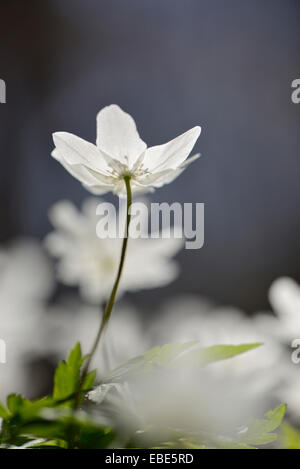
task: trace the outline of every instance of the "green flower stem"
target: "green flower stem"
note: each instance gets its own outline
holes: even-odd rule
[[[130,176],[125,176],[124,179],[126,187],[127,201],[127,205],[126,228],[125,234],[122,246],[120,261],[116,278],[108,301],[106,305],[100,326],[92,348],[87,359],[84,367],[82,372],[79,387],[75,399],[74,407],[77,408],[79,404],[81,391],[84,381],[88,373],[91,362],[99,344],[101,338],[104,330],[109,321],[115,301],[124,265],[128,240],[130,220],[131,218],[130,209],[132,202],[132,193],[130,183]]]

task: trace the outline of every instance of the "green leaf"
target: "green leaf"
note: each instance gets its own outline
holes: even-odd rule
[[[56,406],[56,401],[49,397],[34,401],[30,401],[18,395],[13,395],[8,398],[10,409],[15,413],[9,413],[9,418],[3,421],[0,441],[2,444],[21,447],[28,449],[40,449],[46,446],[51,446],[51,449],[59,449],[67,447],[67,442],[71,431],[76,433],[78,442],[76,447],[85,448],[105,448],[116,438],[111,429],[107,427],[97,420],[92,419],[84,411],[74,411],[69,407]],[[86,383],[87,386],[91,383],[94,376],[94,371]],[[43,438],[45,442],[35,444],[35,440]]]
[[[78,342],[70,353],[67,362],[63,361],[59,364],[55,372],[54,381],[53,398],[56,400],[63,400],[71,396],[75,393],[78,388],[80,376],[80,372],[83,361],[80,344]]]
[[[175,343],[166,344],[162,346],[158,346],[146,352],[143,356],[145,360],[153,365],[158,365],[165,366],[169,365],[175,361],[180,355],[186,352],[190,349],[197,345],[197,341],[190,341],[186,343],[177,342]]]
[[[81,348],[79,343],[77,343],[69,355],[67,361],[62,361],[58,366],[55,372],[54,381],[53,398],[57,403],[60,401],[62,406],[71,406],[79,386],[81,374],[81,367],[88,356],[82,356]],[[89,372],[84,380],[81,390],[83,391],[82,393],[81,400],[84,396],[84,393],[92,388],[96,377],[96,371]]]
[[[108,448],[110,444],[114,441],[115,435],[112,429],[103,427],[98,427],[91,425],[90,426],[86,425],[81,427],[78,445],[79,449],[101,449]]]
[[[123,380],[126,376],[143,371],[150,371],[158,367],[169,366],[171,362],[175,360],[181,353],[183,353],[190,348],[194,347],[198,343],[195,341],[184,343],[173,343],[155,347],[151,349],[144,354],[133,358],[123,363],[113,370],[108,372],[104,378],[102,383]]]
[[[35,438],[42,438],[48,441],[55,441],[55,445],[65,447],[63,443],[68,441],[70,430],[75,431],[78,436],[76,447],[83,449],[97,449],[106,448],[115,438],[113,431],[108,427],[94,420],[85,413],[81,411],[74,412],[70,409],[64,408],[53,409],[53,412],[49,413],[46,418],[37,420],[22,426],[22,432],[27,435],[34,435]]]
[[[9,395],[7,399],[7,410],[3,404],[0,404],[0,416],[3,420],[0,437],[0,443],[5,444],[19,445],[24,443],[24,435],[33,435],[39,438],[60,438],[63,440],[67,432],[65,420],[62,422],[60,417],[55,413],[55,420],[44,417],[52,413],[57,409],[67,409],[71,412],[75,396],[79,386],[82,365],[86,357],[82,356],[80,344],[78,343],[70,353],[67,360],[60,363],[55,373],[53,395],[31,401],[17,394]],[[79,403],[83,399],[85,392],[92,388],[97,373],[93,371],[87,374],[83,383]],[[68,417],[68,425],[73,425],[70,415]]]
[[[184,343],[178,342],[155,347],[144,354],[121,364],[121,365],[109,372],[105,377],[103,382],[115,382],[123,379],[131,374],[143,371],[150,371],[159,367],[171,367],[183,364],[190,364],[199,366],[203,366],[214,362],[231,358],[256,348],[262,345],[261,343],[256,343],[236,345],[220,345],[204,348],[200,348],[200,344],[196,341]]]
[[[290,424],[286,422],[283,422],[280,429],[280,449],[300,449],[300,434],[299,430],[295,428]]]
[[[82,390],[85,391],[90,391],[93,386],[95,382],[96,376],[96,370],[93,371],[89,373],[88,373],[84,380],[82,387]]]
[[[17,394],[12,394],[7,397],[7,405],[8,409],[12,415],[18,413],[18,412],[22,407],[24,400],[24,399],[21,395]]]
[[[10,414],[3,404],[0,401],[0,418],[4,419],[4,420],[8,418]]]
[[[261,343],[249,343],[251,344],[229,345],[218,345],[200,349],[193,350],[189,353],[185,354],[180,360],[180,362],[192,364],[197,365],[205,365],[222,360],[226,360],[245,353],[258,347],[262,345]]]
[[[271,410],[265,414],[264,419],[251,419],[246,425],[239,433],[238,440],[239,443],[256,446],[263,445],[273,442],[277,439],[277,434],[272,432],[277,429],[280,425],[285,414],[287,405],[283,404]]]
[[[73,404],[79,386],[81,375],[81,368],[87,356],[82,356],[80,344],[78,342],[69,355],[67,361],[62,361],[58,366],[55,373],[53,395],[31,401],[17,394],[9,395],[7,399],[7,409],[0,402],[0,416],[3,420],[0,437],[0,444],[7,446],[18,446],[26,445],[26,449],[43,447],[44,443],[33,444],[29,443],[39,438],[45,439],[47,447],[66,447],[70,433],[75,432],[80,443],[80,435],[87,436],[91,434],[93,438],[99,437],[99,445],[105,445],[107,441],[112,439],[110,432],[103,429],[103,426],[88,419],[79,418],[73,410]],[[83,398],[85,393],[92,388],[97,373],[93,371],[86,376],[82,385],[79,404]],[[86,440],[83,445],[88,444]]]

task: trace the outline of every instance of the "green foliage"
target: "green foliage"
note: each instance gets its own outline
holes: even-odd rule
[[[215,362],[228,359],[256,348],[263,344],[257,343],[237,345],[220,345],[203,348],[199,348],[199,343],[195,341],[190,342],[184,343],[178,342],[155,347],[144,354],[127,361],[108,373],[103,380],[105,382],[115,382],[123,379],[130,374],[150,371],[160,367],[168,367],[177,366],[181,364],[197,365],[202,366]]]
[[[285,414],[287,405],[283,404],[270,411],[265,414],[264,419],[253,419],[249,421],[243,429],[239,432],[238,442],[243,444],[255,446],[264,445],[272,442],[277,439],[277,434],[272,432],[277,429],[280,425]]]
[[[0,416],[3,420],[0,437],[1,446],[17,446],[29,448],[66,448],[71,434],[76,436],[77,447],[83,448],[92,446],[104,447],[111,442],[114,437],[112,431],[101,424],[73,410],[75,398],[77,394],[80,381],[82,366],[86,358],[82,356],[80,344],[76,345],[70,353],[67,361],[62,361],[58,366],[55,373],[53,395],[31,401],[17,394],[10,395],[7,399],[7,407],[0,403]],[[86,376],[82,384],[79,404],[83,398],[85,393],[93,387],[96,374],[94,370]],[[43,440],[36,443],[37,438]]]
[[[252,344],[230,345],[218,345],[205,348],[202,348],[190,351],[190,352],[177,360],[177,364],[179,362],[196,365],[207,365],[219,361],[226,360],[245,353],[258,347],[262,345],[261,343],[250,343]]]
[[[299,430],[295,428],[290,424],[284,421],[280,428],[279,438],[280,442],[280,444],[279,445],[281,449],[300,449],[300,434]]]
[[[73,400],[71,398],[75,396],[79,386],[81,373],[81,368],[86,358],[82,356],[80,344],[78,342],[70,353],[66,362],[62,361],[58,366],[55,373],[54,380],[53,399],[57,401],[61,401],[63,406],[73,406]],[[81,388],[83,392],[80,401],[82,400],[86,391],[92,388],[96,377],[96,372],[92,370],[85,378]]]
[[[0,417],[3,421],[0,436],[0,448],[44,449],[66,449],[71,447],[81,449],[103,449],[116,445],[117,430],[108,427],[98,415],[88,409],[77,410],[74,405],[76,400],[82,404],[85,393],[93,387],[95,380],[95,371],[89,373],[85,378],[78,397],[78,390],[86,357],[82,356],[80,345],[76,344],[66,360],[61,362],[55,371],[53,394],[40,399],[29,400],[17,394],[8,396],[6,406],[0,403]],[[142,432],[140,439],[135,436],[140,432],[127,436],[130,441],[124,442],[124,447],[144,448],[152,441],[156,448],[191,448],[205,449],[212,448],[253,449],[275,441],[277,436],[274,432],[280,425],[285,412],[285,404],[265,414],[264,419],[252,419],[243,427],[230,436],[214,435],[202,433],[197,434],[193,433],[189,434],[178,429],[170,429],[169,439],[165,441],[159,438],[160,432],[151,427]],[[168,369],[182,364],[195,367],[208,365],[214,362],[231,358],[256,348],[261,344],[223,345],[199,349],[199,343],[194,342],[168,344],[161,347],[156,347],[144,354],[121,365],[106,375],[104,382],[116,383],[123,380],[132,373],[144,373],[158,369]],[[286,424],[282,428],[280,435],[281,447],[300,447],[300,437],[296,430]]]
[[[53,398],[57,400],[63,400],[74,394],[78,388],[80,376],[80,372],[83,361],[80,344],[78,342],[70,353],[67,362],[63,361],[59,364],[55,372],[54,381]]]
[[[164,442],[154,447],[163,449],[172,448],[187,449],[185,448],[204,449],[255,449],[273,442],[277,439],[277,434],[271,432],[279,428],[286,410],[286,405],[281,405],[267,412],[263,419],[255,419],[251,420],[241,429],[236,430],[230,437],[221,435],[207,434],[203,433],[187,435],[183,438],[180,434],[176,437],[175,431],[173,434],[174,438],[170,441]]]
[[[6,409],[4,405],[0,402],[0,418],[5,419],[7,419],[8,418],[10,414],[8,410],[9,409]]]
[[[37,420],[23,424],[22,430],[25,434],[32,435],[36,438],[41,438],[45,440],[45,444],[49,444],[49,441],[53,441],[55,445],[64,448],[68,448],[70,437],[75,435],[76,444],[75,447],[80,449],[97,448],[106,448],[115,438],[114,432],[109,428],[99,422],[88,417],[85,413],[79,412],[75,412],[66,409],[62,410],[56,409],[51,413],[47,414]]]

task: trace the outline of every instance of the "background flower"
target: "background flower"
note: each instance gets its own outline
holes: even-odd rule
[[[54,306],[48,308],[45,318],[46,325],[45,329],[47,332],[44,339],[44,350],[52,355],[56,357],[56,361],[64,359],[76,342],[80,342],[84,354],[89,353],[95,338],[95,332],[99,326],[100,319],[102,314],[100,308],[82,303],[75,297],[70,297],[62,300]],[[107,372],[116,367],[121,363],[145,352],[152,346],[150,337],[146,332],[143,322],[134,308],[128,305],[116,306],[116,307],[100,344],[93,359],[92,366],[97,369],[98,381]]]
[[[265,324],[273,333],[277,335],[279,339],[286,343],[290,342],[297,338],[300,338],[300,286],[292,279],[285,276],[274,281],[269,290],[269,296],[270,302],[275,312],[275,316],[269,316],[265,317]]]
[[[0,339],[4,340],[6,345],[6,363],[0,363],[0,399],[4,399],[8,393],[17,392],[27,395],[32,393],[33,389],[30,379],[28,364],[32,358],[45,353],[44,331],[45,315],[45,303],[53,288],[53,275],[50,263],[38,242],[32,239],[20,239],[1,249],[0,254]]]
[[[174,369],[155,369],[151,371],[138,373],[126,377],[126,381],[119,383],[114,386],[110,385],[99,386],[89,393],[89,398],[98,405],[98,413],[106,418],[109,424],[113,425],[121,438],[130,439],[133,445],[135,440],[141,439],[144,445],[155,446],[155,442],[176,442],[176,431],[182,439],[178,442],[183,448],[184,440],[191,441],[191,437],[197,439],[198,433],[205,432],[211,435],[221,435],[228,438],[237,427],[245,424],[250,417],[261,415],[262,410],[259,404],[249,391],[249,382],[240,376],[234,376],[230,374],[219,376],[211,371],[210,367],[203,369],[199,368],[196,372],[194,367],[183,367],[179,366]]]
[[[106,300],[111,290],[118,266],[121,250],[122,238],[99,238],[96,233],[96,226],[98,219],[96,215],[96,208],[101,201],[100,199],[89,198],[83,203],[81,213],[70,201],[61,201],[54,205],[50,212],[50,219],[56,230],[48,235],[46,239],[46,246],[51,253],[58,258],[58,271],[59,279],[69,285],[79,285],[80,291],[85,300],[98,303]],[[174,280],[178,273],[177,263],[171,258],[183,247],[183,240],[174,238],[164,239],[154,239],[130,238],[124,269],[120,284],[119,293],[163,286]],[[125,219],[121,213],[121,219]]]

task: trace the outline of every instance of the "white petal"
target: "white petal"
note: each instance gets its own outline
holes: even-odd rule
[[[180,166],[181,169],[185,169],[188,166],[193,162],[198,159],[201,155],[202,154],[198,153],[194,155],[182,163]]]
[[[161,187],[166,184],[168,184],[172,182],[193,162],[198,159],[201,155],[202,154],[195,154],[195,155],[191,157],[185,161],[180,165],[178,169],[173,169],[162,171],[158,173],[154,173],[153,176],[158,175],[158,177],[157,178],[153,178],[152,185],[157,188]]]
[[[105,159],[98,148],[91,143],[73,134],[65,132],[55,132],[53,136],[54,143],[58,152],[58,156],[61,156],[67,163],[72,165],[77,164],[81,164],[96,171],[101,171],[105,174],[109,169]]]
[[[102,174],[102,173],[94,171],[81,164],[70,164],[65,161],[61,153],[56,149],[52,151],[52,155],[56,160],[60,162],[63,167],[74,177],[82,183],[87,190],[96,195],[103,194],[113,189],[113,184],[111,184],[111,177]]]
[[[174,180],[183,172],[184,168],[182,170],[181,167],[177,169],[168,169],[154,173],[139,177],[140,178],[134,179],[132,181],[145,187],[150,186],[148,187],[157,188],[164,186],[162,185],[168,184]]]
[[[148,174],[143,175],[137,178],[137,182],[144,186],[151,185],[153,186],[162,181],[168,180],[170,173],[174,173],[174,169],[165,169],[165,170]]]
[[[99,184],[95,185],[88,185],[84,183],[83,182],[83,186],[91,193],[95,195],[102,195],[108,192],[113,191],[114,191],[115,187],[115,185],[103,185]]]
[[[144,194],[154,192],[154,190],[152,186],[148,184],[144,185],[140,181],[136,179],[132,179],[131,182],[131,190],[133,194]],[[113,192],[118,195],[122,198],[126,197],[127,194],[126,187],[123,181],[120,181],[115,187]]]
[[[97,116],[97,144],[98,148],[124,164],[127,162],[126,158],[127,156],[129,165],[132,165],[146,148],[146,144],[140,139],[134,120],[129,114],[124,112],[118,105],[111,105],[102,109]]]
[[[58,149],[54,149],[52,153],[51,154],[70,174],[81,182],[87,184],[93,184],[97,183],[97,179],[96,178],[84,165],[80,164],[69,164],[64,158],[62,154]]]
[[[165,144],[148,148],[145,153],[144,162],[144,166],[151,171],[160,171],[166,169],[173,169],[177,168],[185,161],[195,144],[201,132],[201,128],[197,126],[188,131]]]

